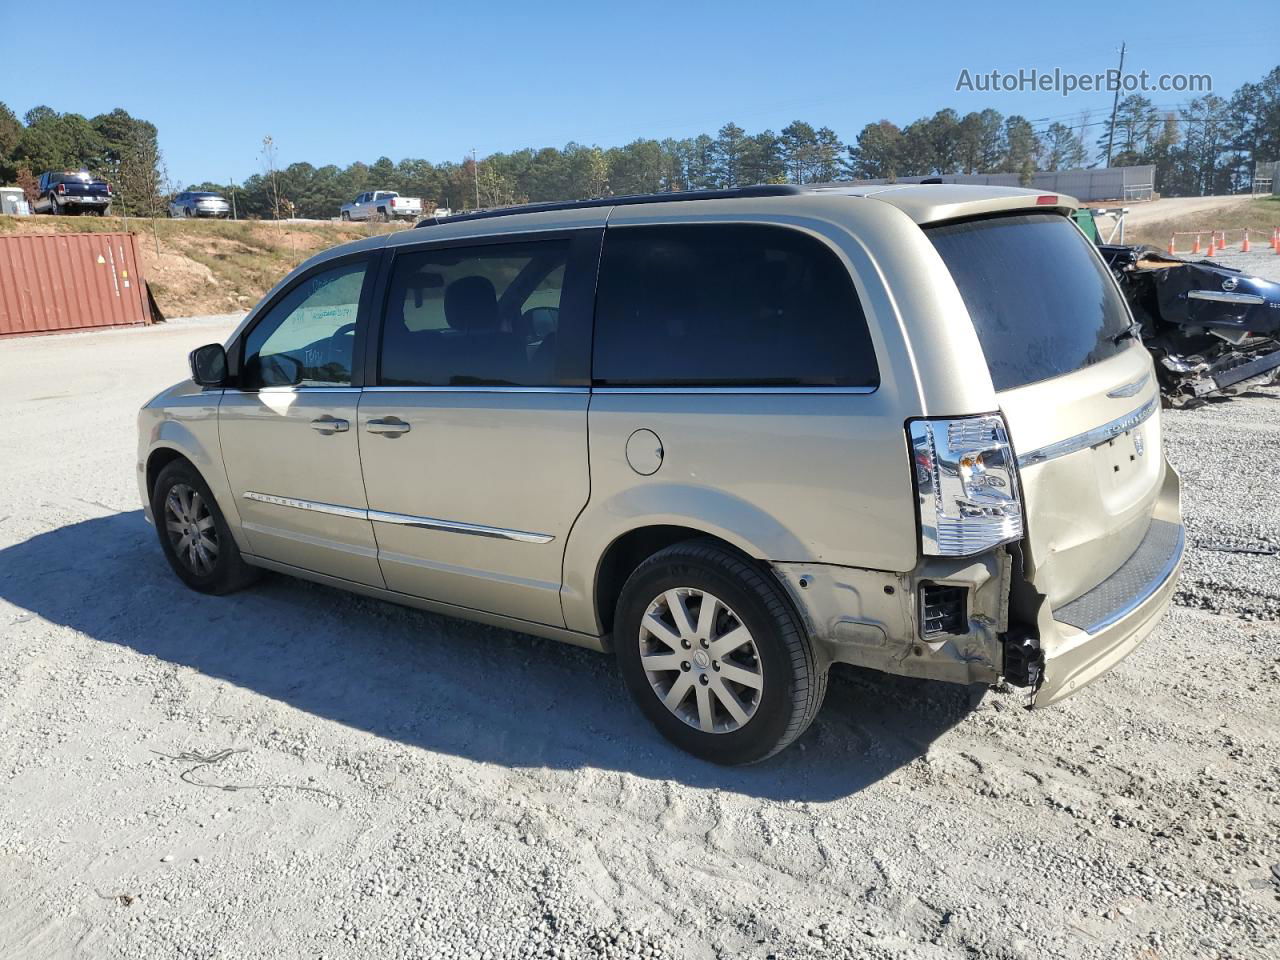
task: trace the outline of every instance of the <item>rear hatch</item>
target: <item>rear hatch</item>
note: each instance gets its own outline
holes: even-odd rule
[[[1132,556],[1146,534],[1164,478],[1158,389],[1149,355],[1132,330],[1129,310],[1113,279],[1093,247],[1066,217],[1055,213],[1024,213],[958,221],[926,228],[926,232],[945,261],[966,304],[982,346],[1020,468],[1030,580],[1056,609],[1105,580]]]

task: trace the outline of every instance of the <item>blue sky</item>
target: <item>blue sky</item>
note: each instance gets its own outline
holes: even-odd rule
[[[1161,73],[1210,73],[1221,96],[1280,64],[1273,2],[1171,2],[1127,12],[1115,3],[1077,0],[1039,9],[1029,2],[962,4],[918,0],[890,9],[882,3],[814,2],[798,5],[649,0],[626,4],[490,0],[480,3],[383,2],[378,4],[233,2],[210,5],[113,0],[110,4],[56,4],[61,24],[85,23],[84,50],[73,40],[8,43],[0,57],[0,98],[20,115],[37,103],[90,116],[119,106],[156,124],[171,176],[178,182],[239,180],[261,169],[261,139],[273,135],[281,165],[304,159],[318,165],[390,158],[459,159],[474,146],[480,153],[577,141],[609,147],[640,137],[686,137],[733,120],[751,132],[801,119],[830,126],[847,141],[866,123],[885,117],[902,124],[947,105],[965,112],[991,106],[1003,112],[1075,122],[1086,109],[1098,120],[1110,107],[1110,93],[956,93],[959,72],[1030,69],[1093,72],[1114,66],[1120,41],[1128,41],[1126,68]],[[1150,94],[1160,106],[1186,102],[1186,93]],[[6,2],[10,24],[22,10]]]

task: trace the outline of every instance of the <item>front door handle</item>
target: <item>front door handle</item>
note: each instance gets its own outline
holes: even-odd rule
[[[337,418],[327,415],[311,421],[310,426],[315,430],[324,434],[329,434],[345,432],[349,429],[349,421],[345,419]]]
[[[409,432],[410,424],[393,418],[369,420],[366,425],[367,432],[394,436]]]

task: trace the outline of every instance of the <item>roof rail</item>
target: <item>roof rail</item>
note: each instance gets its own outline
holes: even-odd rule
[[[603,197],[584,200],[535,203],[468,212],[441,218],[431,217],[419,221],[414,227],[425,227],[439,224],[491,218],[519,214],[653,203],[795,195],[806,192],[803,188],[790,184],[763,184],[729,189],[703,190]]]

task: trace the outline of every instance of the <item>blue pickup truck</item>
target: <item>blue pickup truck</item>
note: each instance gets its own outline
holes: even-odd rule
[[[105,181],[94,177],[86,171],[73,172],[45,172],[40,176],[38,184],[39,195],[33,207],[34,212],[38,213],[71,215],[89,212],[102,216],[109,214],[113,197],[110,185]]]

